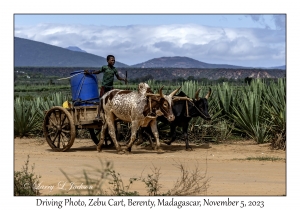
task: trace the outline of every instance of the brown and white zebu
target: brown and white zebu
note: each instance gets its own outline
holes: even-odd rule
[[[163,152],[160,148],[159,136],[157,128],[156,118],[159,116],[164,116],[170,122],[175,119],[172,109],[172,97],[178,92],[179,88],[168,95],[164,95],[162,92],[162,87],[159,91],[159,94],[153,94],[148,84],[144,83],[140,83],[138,87],[138,91],[134,91],[114,89],[104,94],[100,101],[101,108],[100,109],[100,115],[103,121],[103,128],[102,126],[100,141],[96,149],[100,152],[102,149],[102,145],[104,141],[106,128],[109,128],[108,132],[115,146],[118,153],[123,153],[120,146],[117,141],[115,133],[115,121],[117,118],[122,121],[131,123],[131,135],[129,143],[127,144],[125,152],[131,152],[131,148],[136,138],[137,129],[150,125],[153,134],[156,140],[156,150],[159,152]]]

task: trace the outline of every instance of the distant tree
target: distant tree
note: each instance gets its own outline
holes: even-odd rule
[[[253,78],[249,77],[246,77],[244,80],[246,84],[250,85]]]
[[[14,73],[14,81],[15,83],[18,77],[16,73]]]
[[[229,79],[224,77],[220,77],[219,80],[218,78],[216,82],[219,83],[228,82]]]
[[[198,78],[197,81],[200,82],[206,83],[210,80],[207,78]]]
[[[53,79],[50,79],[49,81],[49,85],[54,85],[55,83],[54,84]]]
[[[152,75],[146,75],[143,80],[145,81],[152,80],[154,79]]]
[[[195,77],[194,76],[191,76],[187,77],[187,80],[190,81],[194,81],[195,79]]]

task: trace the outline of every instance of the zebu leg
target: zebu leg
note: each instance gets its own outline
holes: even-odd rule
[[[188,151],[189,150],[193,150],[191,146],[189,145],[188,134],[188,123],[187,123],[183,125],[183,133],[186,145],[186,150]]]
[[[176,137],[176,126],[173,124],[171,124],[170,127],[170,132],[171,140],[168,141],[164,141],[164,143],[168,144],[166,145],[171,145],[171,143],[175,141]]]
[[[122,150],[116,139],[116,135],[115,122],[115,118],[113,113],[111,111],[109,114],[105,114],[107,126],[108,126],[108,132],[115,146],[118,153],[122,153]]]
[[[142,134],[145,134],[149,140],[149,142],[151,146],[151,147],[154,151],[155,147],[154,149],[154,143],[153,143],[151,134],[149,133],[150,132],[150,128],[148,127],[140,127],[140,129],[138,131],[138,141],[134,143],[137,145],[139,145],[143,143],[144,141],[143,139],[144,135]],[[147,131],[149,130],[149,132]]]
[[[131,134],[130,141],[127,145],[126,152],[131,152],[131,149],[133,144],[136,139],[136,135],[137,131],[139,128],[139,123],[136,119],[135,121],[132,121],[131,130]]]
[[[156,149],[158,153],[160,153],[164,152],[160,147],[159,135],[158,132],[157,128],[157,124],[156,120],[152,120],[150,123],[151,129],[153,134],[156,141],[156,145],[155,149]]]
[[[100,152],[102,151],[102,146],[104,142],[105,138],[105,134],[107,129],[107,123],[104,123],[102,127],[101,133],[100,136],[100,140],[97,146],[97,151]]]

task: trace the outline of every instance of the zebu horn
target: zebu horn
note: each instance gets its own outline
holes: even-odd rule
[[[160,96],[160,94],[148,93],[146,93],[146,96]]]
[[[200,87],[196,92],[195,95],[195,99],[198,100],[199,100],[199,93],[201,89]]]
[[[171,99],[181,88],[180,86],[179,88],[175,90],[171,93],[168,95],[171,96]]]
[[[163,95],[162,90],[164,86],[163,86],[159,89],[159,93],[160,97],[164,98],[163,97]]]
[[[209,88],[209,91],[205,97],[207,99],[210,97],[211,93],[211,88]]]

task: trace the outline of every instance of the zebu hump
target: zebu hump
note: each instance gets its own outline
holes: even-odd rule
[[[115,97],[114,96],[121,90],[116,90],[118,89],[114,90],[111,90],[105,98],[105,104],[107,104],[108,99],[111,100]]]

